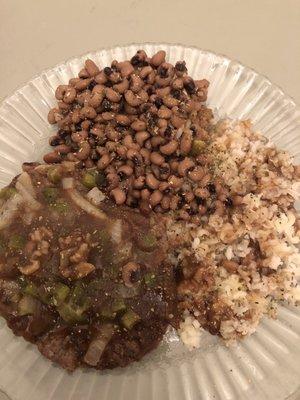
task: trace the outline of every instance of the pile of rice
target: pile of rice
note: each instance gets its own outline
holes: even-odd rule
[[[180,333],[183,341],[190,347],[198,347],[200,343],[199,334],[203,328],[229,341],[244,337],[254,332],[264,314],[276,318],[276,306],[279,301],[286,301],[293,304],[300,302],[300,289],[297,284],[300,268],[300,255],[298,249],[300,234],[300,221],[293,204],[300,194],[299,167],[293,166],[291,156],[285,152],[278,149],[263,136],[253,131],[250,121],[223,120],[214,127],[209,147],[206,151],[213,157],[214,165],[212,172],[216,179],[221,179],[231,195],[240,195],[242,200],[240,205],[229,207],[223,216],[215,214],[203,216],[199,225],[180,221],[170,221],[168,231],[169,239],[177,248],[171,258],[175,264],[187,265],[192,261],[196,267],[186,275],[178,290],[181,301],[180,307],[187,312],[185,320],[181,325]]]

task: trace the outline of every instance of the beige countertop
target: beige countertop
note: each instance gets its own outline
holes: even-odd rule
[[[140,42],[167,42],[191,45],[221,53],[252,67],[278,85],[300,105],[300,0],[117,0],[111,1],[93,0],[0,0],[0,52],[1,56],[0,69],[0,100],[13,92],[16,88],[44,69],[73,56],[104,47]],[[0,400],[7,398],[0,393]]]
[[[116,45],[147,41],[179,43],[196,46],[224,54],[254,68],[278,85],[300,104],[300,0],[126,0],[105,1],[101,0],[0,0],[0,48],[1,56],[0,71],[1,75],[0,90],[0,99],[13,92],[14,89],[44,69],[73,56],[95,49]]]

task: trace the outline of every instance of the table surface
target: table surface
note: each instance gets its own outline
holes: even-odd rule
[[[300,105],[300,41],[300,0],[116,0],[112,1],[96,0],[25,0],[0,0],[0,43],[1,63],[0,100],[12,92],[23,83],[43,70],[73,56],[78,55],[93,49],[136,42],[167,42],[191,45],[221,53],[252,67],[278,85]]]
[[[73,56],[104,47],[140,42],[166,42],[192,45],[224,54],[253,68],[278,85],[300,105],[300,0],[126,0],[105,1],[101,0],[25,0],[0,0],[0,52],[1,56],[0,71],[0,100],[13,92],[16,88],[41,71]],[[0,400],[7,398],[0,393]]]

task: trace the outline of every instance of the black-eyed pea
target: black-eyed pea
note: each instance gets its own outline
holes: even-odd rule
[[[177,172],[179,163],[177,160],[171,160],[169,163],[170,167],[173,172]]]
[[[122,94],[127,90],[129,89],[129,83],[128,79],[123,79],[123,81],[117,84],[113,85],[113,89],[117,92],[121,94]]]
[[[139,177],[135,179],[133,183],[133,187],[136,189],[142,189],[144,187],[145,181],[145,177],[143,176],[139,176]]]
[[[204,188],[196,188],[194,192],[195,196],[201,198],[206,199],[210,197],[210,194],[208,190]]]
[[[137,143],[141,146],[143,146],[144,142],[149,138],[150,134],[146,131],[138,131],[135,136],[135,139]]]
[[[152,67],[149,65],[144,67],[140,70],[139,74],[140,78],[144,79],[145,78],[153,71]]]
[[[179,213],[179,217],[181,220],[188,221],[190,218],[190,216],[187,211],[183,210],[180,210]]]
[[[174,195],[170,197],[169,209],[170,208],[172,210],[176,210],[180,199],[179,198],[177,195]]]
[[[158,111],[157,116],[158,114],[158,117],[166,120],[167,119],[171,118],[172,114],[172,112],[168,107],[164,106],[162,106]]]
[[[75,86],[81,79],[79,78],[71,78],[69,81],[69,85]]]
[[[85,161],[85,168],[93,168],[95,165],[93,161],[89,158],[86,160]]]
[[[53,108],[49,111],[48,116],[48,122],[51,124],[55,124],[56,122],[55,114],[59,112],[60,111],[56,108]]]
[[[145,149],[149,150],[150,152],[152,148],[151,139],[150,139],[146,140],[146,141],[144,145]]]
[[[183,80],[181,78],[177,78],[172,82],[172,86],[173,88],[178,90],[179,88],[179,90],[183,88]]]
[[[150,165],[150,151],[148,149],[144,148],[143,147],[140,151],[140,153],[143,159],[145,165]]]
[[[91,78],[85,78],[87,79],[82,79],[78,82],[75,85],[75,89],[79,91],[81,91],[87,89],[88,86],[91,82]]]
[[[105,95],[108,100],[114,103],[116,103],[120,102],[121,98],[121,96],[118,92],[113,89],[108,87],[109,88],[105,88]]]
[[[126,194],[123,190],[119,188],[116,188],[112,190],[110,194],[114,199],[117,205],[120,205],[125,203],[126,199]]]
[[[164,78],[160,77],[162,76],[156,75],[155,80],[155,82],[157,86],[162,88],[167,87],[169,87],[170,83],[172,79],[172,77],[171,76]]]
[[[159,169],[160,175],[160,179],[167,180],[169,177],[171,172],[170,165],[167,163],[165,162],[161,164]]]
[[[71,106],[71,104],[68,104],[63,101],[58,101],[57,104],[59,109],[62,113],[66,113],[70,110]]]
[[[110,121],[115,119],[116,114],[113,112],[103,112],[101,115],[104,121]]]
[[[75,154],[78,159],[81,160],[85,160],[89,157],[91,150],[90,144],[86,141],[82,141],[84,142],[79,143],[79,149],[77,153]]]
[[[122,77],[127,77],[133,73],[134,72],[134,68],[130,62],[128,61],[118,62],[118,68],[120,72]]]
[[[203,205],[199,205],[198,207],[198,211],[200,215],[205,215],[207,211],[207,208]]]
[[[186,192],[184,196],[187,203],[191,203],[194,199],[195,197],[194,193],[190,191],[191,192]]]
[[[68,86],[68,87],[65,91],[63,98],[64,103],[70,104],[73,103],[76,97],[77,93],[74,87],[70,86]]]
[[[55,92],[55,96],[57,100],[63,100],[63,98],[65,94],[66,90],[70,87],[67,85],[59,85],[56,90]]]
[[[215,212],[217,215],[221,216],[223,215],[225,211],[225,207],[223,202],[219,200],[216,200],[214,204],[214,205],[216,208]]]
[[[152,194],[150,195],[149,202],[152,207],[154,207],[158,205],[161,201],[163,197],[163,194],[158,190],[154,190]]]
[[[104,72],[105,71],[101,71],[97,76],[96,74],[95,81],[97,83],[103,85],[107,82],[107,77]]]
[[[193,170],[188,172],[188,177],[194,182],[199,182],[204,177],[205,173],[204,169],[202,167],[198,166],[193,169]]]
[[[158,127],[161,128],[166,128],[168,124],[168,121],[165,119],[159,118],[157,122]]]
[[[165,197],[164,195],[160,203],[163,210],[168,210],[170,207],[170,197],[165,195]]]
[[[236,196],[232,196],[232,199],[233,205],[238,206],[243,204],[243,197],[239,195],[234,195]]]
[[[142,190],[141,191],[141,196],[142,200],[149,200],[151,193],[148,189],[144,189]]]
[[[88,106],[84,106],[80,111],[82,119],[83,118],[94,119],[97,115],[97,113],[93,107]]]
[[[126,126],[130,125],[130,119],[127,115],[121,114],[117,114],[116,117],[116,121],[119,125]]]
[[[208,173],[205,175],[204,175],[200,182],[201,186],[205,187],[206,186],[208,185],[211,179],[211,175]]]
[[[166,52],[163,50],[161,50],[154,54],[150,60],[150,62],[153,66],[157,67],[161,65],[161,64],[165,62]]]
[[[182,187],[183,181],[183,179],[178,177],[175,175],[171,175],[168,179],[168,183],[170,188],[175,189],[180,189],[178,188]]]
[[[127,151],[126,155],[127,159],[132,160],[134,162],[135,159],[141,158],[141,156],[138,150],[137,150],[133,148],[129,148]]]
[[[102,170],[106,168],[109,164],[111,160],[109,154],[103,154],[99,160],[97,164],[98,169]]]
[[[174,98],[174,97],[170,95],[166,95],[168,96],[163,97],[163,102],[166,107],[171,108],[178,105],[179,104],[179,100]]]
[[[131,127],[133,130],[138,131],[144,131],[146,128],[146,123],[144,121],[140,120],[134,120],[136,121],[132,122]]]
[[[87,130],[88,131],[91,125],[91,121],[89,120],[84,120],[83,122],[82,120],[81,127],[83,130]]]
[[[88,136],[88,132],[83,130],[78,132],[73,132],[71,136],[72,141],[76,143],[79,143],[85,140]]]
[[[160,166],[165,162],[164,158],[160,153],[156,152],[152,152],[150,155],[150,161],[154,164]]]
[[[131,90],[127,90],[124,95],[126,100],[126,101],[130,106],[135,107],[140,106],[138,105],[142,104],[142,99],[136,94]]]
[[[164,145],[160,146],[160,152],[165,155],[170,155],[174,153],[178,148],[178,142],[174,140],[171,140],[170,142]]]
[[[104,98],[104,93],[102,92],[96,92],[92,94],[89,100],[89,105],[94,108],[96,108],[100,106]]]
[[[145,180],[146,184],[149,188],[154,190],[157,189],[158,189],[160,181],[152,174],[147,172]]]
[[[85,62],[85,68],[87,72],[90,77],[94,77],[100,73],[100,71],[98,67],[95,63],[95,62],[90,59],[87,59]]]
[[[166,88],[162,88],[156,89],[156,94],[161,98],[162,98],[169,95],[171,91],[171,88],[169,87],[164,87]]]
[[[122,145],[118,145],[116,149],[116,153],[119,154],[117,155],[123,159],[127,158],[126,157],[127,149],[127,147]]]
[[[140,90],[137,94],[137,98],[139,98],[141,102],[142,103],[140,104],[145,103],[148,101],[149,97],[149,96],[146,91],[142,89],[143,90]],[[149,112],[151,110],[150,108]]]
[[[131,166],[127,165],[122,165],[122,166],[118,168],[118,174],[125,174],[127,176],[131,176],[133,173],[133,168]]]
[[[131,78],[130,86],[130,90],[134,93],[138,93],[140,91],[144,84],[143,80],[137,75],[136,74],[132,74],[130,78]]]
[[[160,181],[158,188],[160,191],[165,193],[169,191],[169,186],[168,182],[164,181],[162,181],[161,183]]]
[[[155,148],[161,145],[165,142],[165,139],[163,137],[159,136],[153,136],[150,140],[152,148]]]
[[[147,76],[146,81],[150,86],[154,84],[156,75],[155,71],[153,71]],[[147,86],[143,87],[146,88],[146,87]]]
[[[195,164],[190,158],[186,157],[185,159],[180,162],[179,161],[178,170],[178,174],[183,177],[187,174],[187,172],[195,166]]]
[[[55,147],[55,151],[59,154],[65,155],[69,153],[71,151],[71,147],[65,144],[60,144]]]
[[[141,195],[140,190],[132,190],[131,194],[133,198],[134,197],[136,199],[140,199]]]
[[[176,128],[180,128],[181,127],[185,124],[185,120],[184,119],[179,117],[179,116],[173,114],[171,117],[171,121],[172,125]]]
[[[78,74],[79,77],[82,78],[88,78],[89,76],[88,71],[84,68],[80,70]]]
[[[192,146],[192,136],[190,132],[184,132],[181,137],[180,144],[180,150],[181,154],[185,154],[185,155],[190,153]]]
[[[56,163],[61,162],[62,158],[57,152],[53,151],[46,154],[43,158],[45,162],[50,164],[52,163]]]

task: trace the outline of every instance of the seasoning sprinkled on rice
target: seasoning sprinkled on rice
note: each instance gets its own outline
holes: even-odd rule
[[[297,279],[300,275],[300,255],[298,249],[300,234],[300,220],[294,207],[294,202],[299,196],[300,185],[298,168],[293,166],[291,156],[285,152],[278,149],[263,136],[253,131],[250,121],[240,121],[224,120],[217,124],[211,133],[211,141],[206,150],[212,160],[211,172],[215,180],[220,180],[228,194],[225,210],[221,215],[217,213],[205,213],[197,224],[180,221],[170,221],[168,229],[169,239],[177,246],[171,258],[182,270],[183,278],[178,287],[181,310],[189,310],[180,332],[181,338],[190,348],[199,346],[200,339],[194,331],[201,327],[229,341],[246,336],[254,332],[263,315],[276,317],[276,306],[279,301],[284,301],[294,304],[300,303],[300,289],[297,285]],[[193,318],[200,323],[195,325]]]

